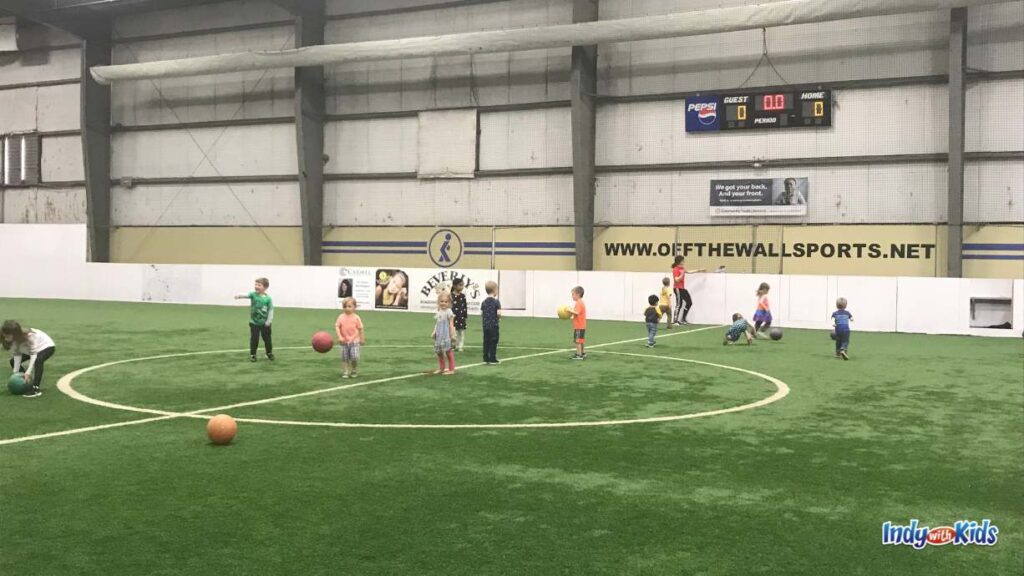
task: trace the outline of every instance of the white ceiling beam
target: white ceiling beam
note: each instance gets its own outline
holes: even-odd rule
[[[192,76],[280,68],[329,65],[350,62],[517,51],[691,36],[865,17],[932,11],[1004,2],[1006,0],[784,0],[764,4],[704,10],[673,14],[539,27],[315,46],[277,51],[260,51],[171,60],[93,67],[90,72],[98,83],[107,84],[120,81]]]

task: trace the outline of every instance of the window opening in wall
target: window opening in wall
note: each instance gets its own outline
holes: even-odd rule
[[[40,139],[37,133],[6,134],[0,140],[0,154],[3,158],[2,169],[2,185],[10,187],[19,186],[31,186],[40,183]]]
[[[1012,299],[1006,298],[971,298],[970,305],[970,327],[978,328],[1012,329]]]

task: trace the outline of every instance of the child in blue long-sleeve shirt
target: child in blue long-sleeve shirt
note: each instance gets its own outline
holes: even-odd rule
[[[846,298],[841,297],[836,300],[837,310],[832,313],[831,317],[834,324],[835,343],[836,357],[845,360],[849,359],[847,350],[848,350],[850,335],[850,323],[853,318],[851,313],[846,309],[848,303]]]

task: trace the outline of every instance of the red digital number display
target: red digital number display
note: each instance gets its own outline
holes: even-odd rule
[[[780,111],[786,109],[785,94],[767,94],[762,97],[762,109],[766,111]]]

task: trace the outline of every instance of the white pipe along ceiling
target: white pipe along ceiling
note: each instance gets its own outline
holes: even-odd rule
[[[865,17],[943,10],[1004,2],[1006,0],[784,0],[770,3],[671,14],[529,28],[478,32],[313,46],[287,50],[247,52],[139,63],[93,66],[90,71],[96,82],[106,85],[121,81],[193,76],[268,69],[326,65],[353,62],[517,51],[680,37]]]

